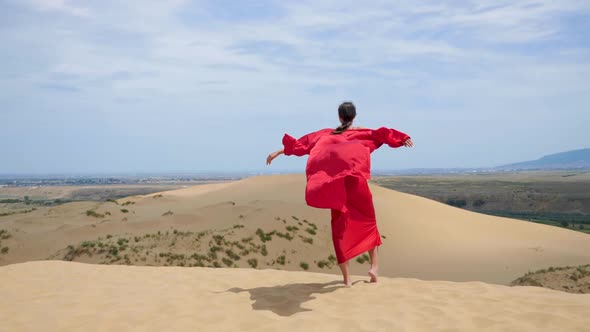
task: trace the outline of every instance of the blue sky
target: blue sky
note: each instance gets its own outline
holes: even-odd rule
[[[303,171],[306,158],[280,157],[268,168],[264,163],[267,154],[279,148],[283,133],[299,136],[321,128],[337,126],[337,104],[350,99],[357,105],[358,117],[355,124],[366,127],[392,127],[410,134],[416,145],[413,149],[389,149],[384,147],[374,153],[373,169],[492,166],[530,159],[557,152],[590,146],[590,1],[327,1],[118,1],[0,0],[0,173],[192,172],[213,171]]]

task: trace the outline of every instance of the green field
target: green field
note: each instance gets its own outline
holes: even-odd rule
[[[524,220],[573,229],[590,234],[590,172],[534,172],[442,175],[414,176],[376,177],[371,181],[378,185],[395,190],[424,197],[457,207],[481,213]]]

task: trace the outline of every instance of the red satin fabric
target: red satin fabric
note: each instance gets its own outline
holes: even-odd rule
[[[292,155],[301,156],[309,154],[306,169],[307,182],[305,196],[307,205],[318,208],[331,208],[331,221],[333,242],[338,262],[340,264],[381,244],[381,239],[377,228],[372,197],[367,181],[370,177],[370,154],[384,144],[394,147],[400,147],[409,136],[394,129],[382,127],[376,130],[370,129],[350,129],[341,134],[331,135],[332,129],[324,129],[305,135],[297,140],[285,133],[282,141],[285,155]]]

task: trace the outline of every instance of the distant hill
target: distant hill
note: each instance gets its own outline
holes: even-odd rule
[[[520,162],[496,167],[496,169],[503,170],[534,170],[571,169],[590,168],[590,149],[584,149],[576,150],[548,155],[536,160]]]

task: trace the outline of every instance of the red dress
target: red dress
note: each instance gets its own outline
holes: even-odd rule
[[[376,130],[370,129],[350,129],[340,134],[331,134],[333,129],[323,129],[306,135],[298,139],[285,134],[282,141],[285,155],[292,155],[301,156],[309,154],[306,169],[307,182],[305,196],[307,205],[318,208],[327,208],[331,209],[332,238],[338,263],[340,264],[381,244],[380,234],[377,228],[372,196],[367,182],[370,178],[370,154],[384,144],[394,147],[401,147],[404,141],[410,138],[407,134],[388,128],[382,127]]]

